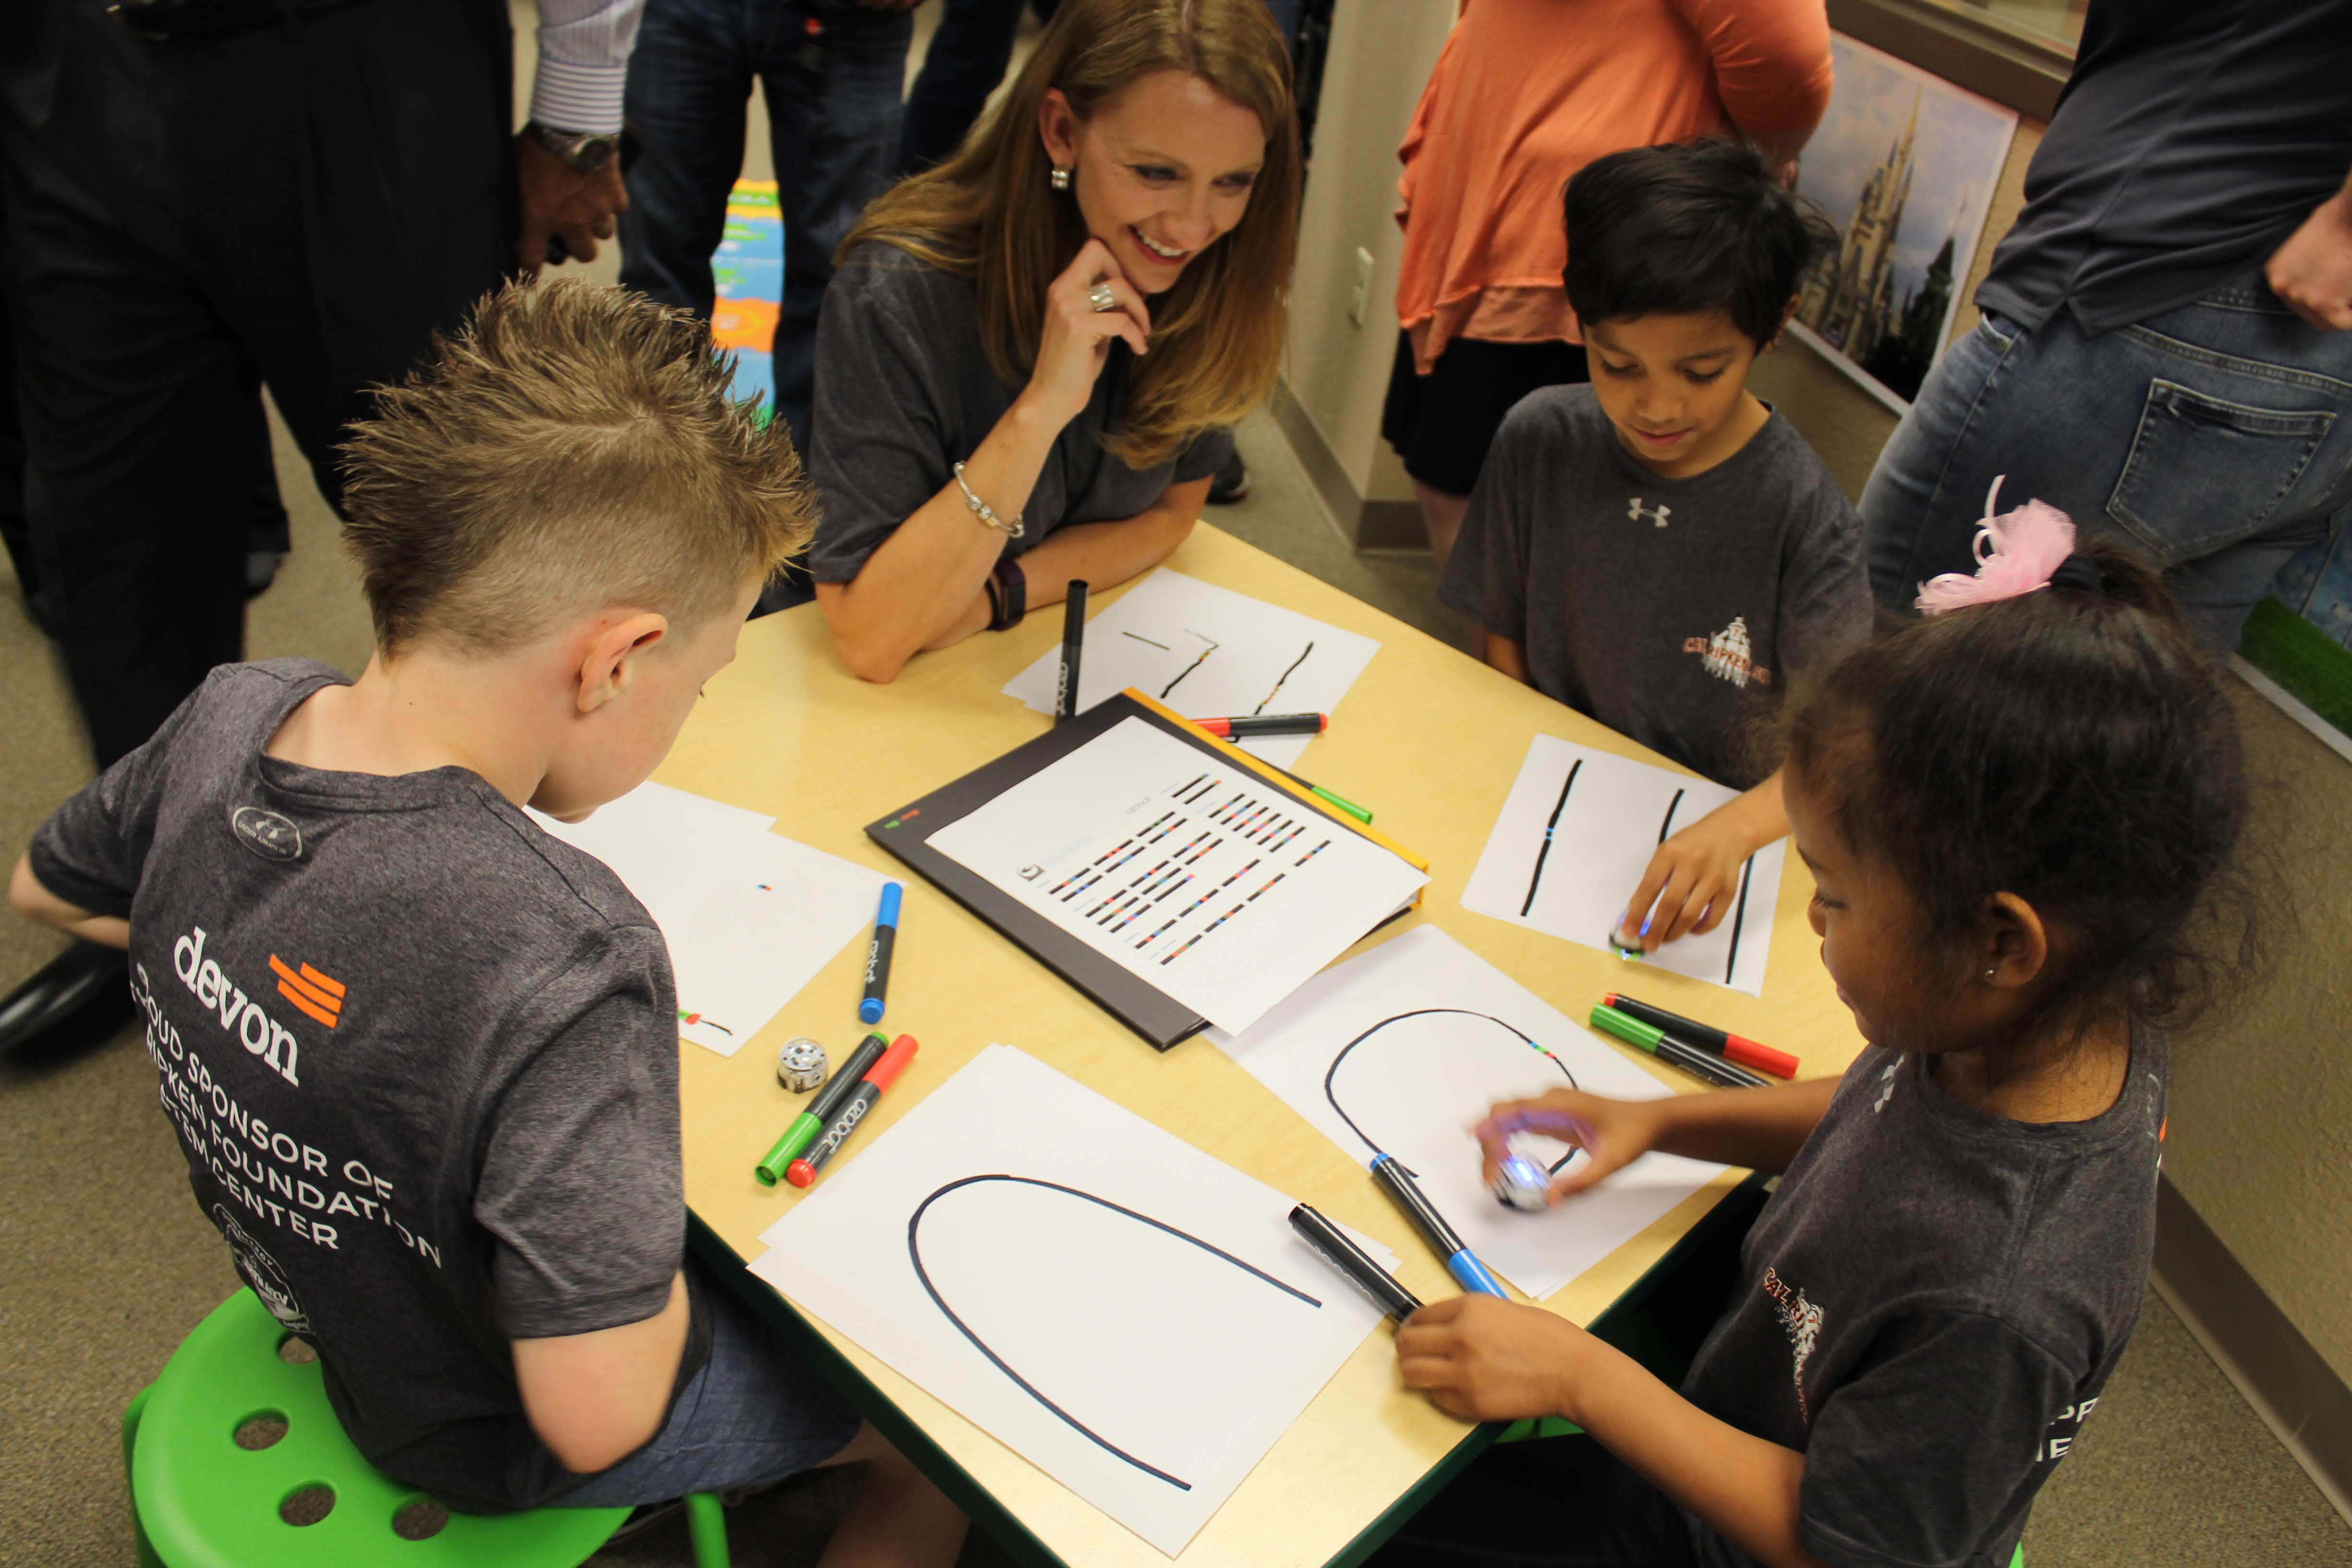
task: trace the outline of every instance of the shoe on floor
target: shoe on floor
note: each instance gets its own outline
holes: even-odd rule
[[[1213,477],[1207,499],[1210,504],[1218,505],[1231,504],[1245,498],[1249,491],[1249,479],[1242,457],[1236,447]]]
[[[132,1015],[126,953],[100,944],[78,941],[0,1001],[0,1058],[21,1063],[53,1059],[96,1044],[110,1037]]]

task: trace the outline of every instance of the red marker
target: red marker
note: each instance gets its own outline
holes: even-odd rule
[[[916,1054],[919,1044],[910,1036],[901,1035],[871,1068],[803,1156],[792,1162],[785,1173],[788,1183],[803,1189],[813,1184],[821,1167],[826,1163]]]
[[[1328,729],[1328,716],[1320,712],[1276,715],[1255,715],[1198,719],[1192,721],[1212,734],[1231,740],[1257,736],[1318,734]]]
[[[1665,1030],[1693,1045],[1699,1046],[1728,1060],[1784,1079],[1794,1079],[1801,1065],[1797,1058],[1746,1037],[1728,1033],[1612,992],[1604,998],[1605,1005],[1661,1030]]]

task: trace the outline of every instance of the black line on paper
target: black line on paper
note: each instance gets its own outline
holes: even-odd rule
[[[1521,911],[1521,919],[1527,918],[1538,890],[1552,843],[1556,826],[1581,766],[1580,756],[1573,763],[1564,782],[1559,797],[1546,825],[1543,841],[1537,857]]]
[[[1315,645],[1311,640],[1303,651],[1283,673],[1273,689],[1253,711],[1261,715],[1289,678],[1311,653]]]
[[[1122,632],[1123,636],[1165,651],[1171,651],[1168,645],[1144,637],[1131,632]]]
[[[1079,1434],[1119,1459],[1161,1481],[1189,1492],[1192,1484],[1118,1447],[1052,1400],[1003,1360],[947,1303],[924,1267],[919,1233],[925,1215],[939,1199],[957,1190],[986,1183],[1003,1183],[1040,1187],[1094,1204],[1184,1241],[1316,1310],[1321,1309],[1322,1301],[1206,1241],[1150,1216],[1082,1190],[1041,1179],[1001,1173],[987,1173],[965,1177],[938,1188],[915,1209],[908,1223],[908,1247],[913,1268],[932,1303],[985,1358],[1016,1385]]]
[[[1675,815],[1686,792],[1685,788],[1677,788],[1662,821],[1657,841],[1662,846],[1670,833]]]
[[[1201,665],[1220,645],[1188,628],[1184,628],[1188,634],[1201,639],[1206,646],[1199,657],[1171,679],[1160,694],[1160,700],[1165,700],[1177,686]]]
[[[1725,984],[1730,984],[1736,966],[1738,950],[1744,921],[1745,906],[1753,862],[1752,857],[1742,865],[1739,888],[1727,959]]]
[[[1467,1009],[1436,1007],[1413,1010],[1384,1018],[1351,1039],[1335,1055],[1325,1077],[1326,1099],[1333,1110],[1374,1155],[1387,1152],[1369,1136],[1339,1103],[1335,1089],[1336,1077],[1350,1052],[1384,1028],[1407,1019],[1433,1015],[1454,1015],[1486,1019],[1512,1034],[1558,1068],[1570,1089],[1580,1087],[1564,1062],[1537,1043],[1530,1036],[1496,1016]],[[1555,1173],[1573,1158],[1577,1151],[1572,1149],[1550,1167]]]

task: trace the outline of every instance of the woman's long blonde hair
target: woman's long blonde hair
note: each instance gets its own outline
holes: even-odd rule
[[[1103,445],[1133,468],[1166,463],[1205,427],[1231,424],[1270,395],[1283,353],[1302,174],[1288,54],[1263,0],[1066,0],[998,110],[942,164],[903,181],[877,200],[841,246],[841,256],[867,240],[882,240],[934,266],[976,279],[982,341],[995,373],[1010,383],[1026,379],[1041,337],[1046,289],[1088,237],[1075,198],[1052,192],[1038,121],[1047,90],[1059,88],[1082,121],[1130,82],[1171,68],[1203,78],[1232,101],[1254,110],[1266,132],[1265,156],[1241,221],[1185,268],[1175,287],[1151,302],[1151,352],[1134,363],[1121,415]]]

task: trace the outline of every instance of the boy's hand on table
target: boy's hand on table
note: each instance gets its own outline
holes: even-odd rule
[[[1767,780],[1667,838],[1657,849],[1634,892],[1616,934],[1619,944],[1652,954],[1666,942],[1713,931],[1730,910],[1744,864],[1752,854],[1789,831],[1777,772]]]
[[[1584,1158],[1570,1163],[1551,1183],[1549,1203],[1555,1207],[1568,1196],[1584,1191],[1655,1146],[1660,1128],[1659,1107],[1666,1102],[1618,1101],[1574,1090],[1559,1089],[1532,1100],[1497,1102],[1473,1131],[1482,1146],[1482,1183],[1493,1185],[1508,1135],[1520,1131],[1537,1133],[1583,1151]]]
[[[1482,1295],[1466,1295],[1431,1303],[1414,1313],[1396,1332],[1399,1373],[1404,1387],[1425,1393],[1440,1408],[1468,1421],[1502,1421],[1566,1414],[1580,1367],[1595,1353],[1612,1353],[1582,1330],[1547,1310]]]

